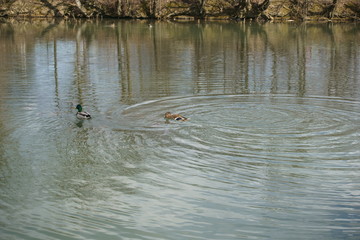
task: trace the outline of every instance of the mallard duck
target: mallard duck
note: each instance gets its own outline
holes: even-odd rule
[[[170,112],[166,112],[165,115],[165,119],[175,120],[180,121],[185,121],[189,119],[185,117],[184,117],[179,114],[171,114]]]
[[[77,118],[82,119],[90,119],[91,117],[91,116],[88,112],[84,112],[82,111],[82,107],[79,103],[76,107],[76,108],[78,111],[76,114]]]

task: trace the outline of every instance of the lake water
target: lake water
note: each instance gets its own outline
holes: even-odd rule
[[[13,21],[0,24],[0,239],[252,239],[360,239],[360,24],[299,24],[291,23],[265,24],[226,22],[153,22],[139,21],[74,21],[62,22],[33,20],[29,21]],[[191,118],[186,122],[164,121],[164,114],[167,110]],[[77,120],[75,106],[79,103],[94,117],[90,120]]]

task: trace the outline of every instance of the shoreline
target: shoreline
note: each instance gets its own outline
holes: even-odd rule
[[[13,16],[11,17],[0,17],[0,24],[15,21],[19,22],[24,21],[53,21],[57,22],[64,21],[94,21],[98,20],[111,21],[117,20],[115,21],[143,21],[154,22],[158,21],[179,22],[245,22],[268,23],[324,23],[356,23],[360,22],[360,19],[344,18],[334,18],[330,19],[326,18],[309,18],[302,20],[296,20],[289,18],[274,17],[272,20],[262,21],[251,19],[240,19],[218,18],[209,17],[211,18],[198,19],[193,17],[180,17],[169,19],[138,18],[120,17],[108,17],[86,18],[65,18],[59,17],[37,16]]]
[[[114,3],[106,5],[98,1],[89,0],[87,1],[74,0],[74,1],[46,0],[14,0],[9,3],[4,3],[0,4],[0,22],[9,19],[53,18],[66,19],[127,19],[150,20],[191,21],[200,20],[211,21],[215,20],[273,22],[356,22],[360,21],[360,2],[352,0],[323,0],[319,1],[311,0],[282,0],[242,1],[242,5],[232,5],[228,2],[220,0],[203,0],[199,1],[165,0],[160,1],[154,0],[145,0],[139,1],[135,0],[129,3],[119,0],[107,1]]]

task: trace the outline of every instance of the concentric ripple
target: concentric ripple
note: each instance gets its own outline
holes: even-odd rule
[[[190,118],[190,122],[182,123],[174,122],[170,124],[174,129],[171,140],[175,143],[205,151],[209,148],[221,155],[230,152],[240,153],[247,152],[261,156],[261,152],[268,154],[272,152],[292,158],[306,154],[316,153],[319,157],[332,158],[340,155],[349,159],[357,159],[359,155],[358,149],[359,143],[358,138],[360,134],[359,126],[360,120],[359,106],[357,102],[328,98],[299,98],[287,96],[206,96],[204,97],[174,98],[142,103],[128,108],[123,112],[124,117],[131,126],[145,129],[149,127],[164,128],[163,112],[170,111],[180,113]],[[173,130],[169,126],[168,131]]]
[[[168,188],[165,192],[157,190],[157,196],[164,198],[172,198],[186,205],[184,211],[192,221],[211,221],[226,229],[227,224],[241,223],[245,230],[240,227],[236,230],[244,234],[248,231],[254,231],[259,238],[266,236],[273,238],[290,234],[307,232],[309,237],[331,238],[357,236],[359,229],[354,222],[358,219],[360,198],[358,174],[360,167],[360,110],[358,102],[332,98],[281,96],[257,96],[220,95],[162,99],[143,103],[127,108],[123,113],[123,120],[129,119],[129,125],[135,132],[140,131],[144,133],[145,159],[152,158],[150,166],[156,175],[157,181],[143,184]],[[180,113],[191,118],[189,122],[164,122],[162,114],[167,111]],[[271,231],[274,224],[283,235]],[[233,239],[237,236],[233,229],[228,233]],[[216,221],[216,216],[222,216],[221,223]],[[196,214],[189,209],[198,209]],[[269,231],[259,231],[260,227]]]
[[[360,133],[360,117],[359,106],[357,102],[328,98],[318,98],[314,97],[302,98],[287,96],[212,96],[181,98],[173,98],[147,102],[129,107],[123,112],[123,116],[134,129],[146,129],[153,128],[163,130],[167,137],[167,142],[163,142],[164,137],[159,137],[159,143],[152,138],[152,143],[160,146],[181,148],[188,156],[192,151],[201,155],[210,155],[214,158],[221,159],[241,159],[255,161],[265,161],[284,162],[288,164],[306,159],[311,160],[316,160],[318,164],[332,160],[357,161],[360,157],[360,143],[359,139]],[[190,118],[189,122],[172,122],[166,126],[162,114],[167,111],[181,113]],[[179,150],[175,150],[178,155]]]

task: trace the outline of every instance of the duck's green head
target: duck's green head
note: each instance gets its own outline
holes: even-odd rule
[[[79,103],[76,107],[76,108],[78,111],[79,112],[83,111],[82,110],[82,107]]]

